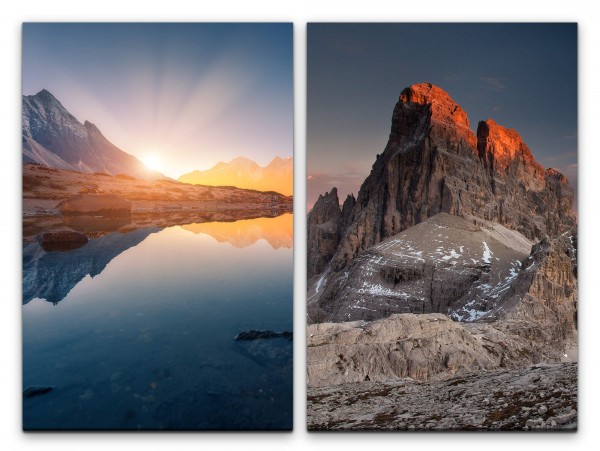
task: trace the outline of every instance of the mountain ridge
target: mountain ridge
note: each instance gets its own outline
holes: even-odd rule
[[[293,159],[276,156],[265,167],[246,157],[239,156],[228,162],[219,162],[208,170],[197,170],[184,174],[178,178],[179,182],[213,186],[235,186],[239,188],[252,189],[263,191],[274,191],[286,195],[293,195]]]
[[[22,97],[23,151],[23,163],[36,163],[50,168],[73,170],[85,173],[106,173],[111,175],[124,174],[144,178],[165,178],[165,176],[155,171],[149,171],[140,160],[111,143],[94,124],[87,120],[81,123],[47,89],[43,89],[36,94]]]

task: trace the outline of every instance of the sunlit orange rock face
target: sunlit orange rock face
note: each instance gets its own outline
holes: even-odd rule
[[[521,137],[514,129],[503,127],[490,118],[485,121],[479,121],[477,135],[479,156],[487,170],[493,177],[504,179],[508,177],[520,180],[530,189],[543,190],[545,186],[545,170],[540,164],[536,162],[530,150]]]
[[[434,120],[452,123],[459,126],[468,127],[470,126],[466,112],[442,89],[429,83],[415,84],[403,90],[400,96],[400,101],[404,103],[412,102],[430,106],[433,121]]]
[[[464,144],[458,149],[460,153],[471,154],[476,146],[476,137],[471,130],[467,113],[442,89],[430,83],[421,83],[412,85],[401,92],[392,117],[392,126],[388,146],[402,146],[415,136],[420,136],[426,133],[435,139],[443,140],[449,143]]]
[[[542,175],[544,170],[535,160],[530,150],[516,130],[504,127],[498,124],[492,119],[488,119],[479,123],[477,132],[478,146],[481,158],[487,161],[493,160],[498,170],[504,169],[515,159],[520,159],[523,163],[533,165],[540,168]]]
[[[285,248],[288,249],[292,247],[293,243],[293,214],[285,214],[271,218],[260,218],[230,222],[199,223],[182,226],[182,228],[196,234],[205,234],[210,236],[219,242],[227,242],[235,247],[242,248],[250,246],[254,244],[261,239],[266,241],[275,249]]]

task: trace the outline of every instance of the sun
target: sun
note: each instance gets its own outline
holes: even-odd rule
[[[155,154],[148,154],[142,158],[142,161],[146,167],[150,170],[157,171],[161,170],[162,166],[161,159]]]

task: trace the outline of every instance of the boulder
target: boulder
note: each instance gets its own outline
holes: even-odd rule
[[[38,235],[38,241],[44,250],[48,252],[55,251],[67,251],[79,248],[87,243],[89,239],[85,234],[66,227],[50,230],[43,232]]]

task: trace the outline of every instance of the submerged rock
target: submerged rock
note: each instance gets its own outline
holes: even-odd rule
[[[54,390],[54,387],[50,386],[43,386],[41,387],[28,387],[24,390],[23,394],[24,398],[29,398],[41,395],[46,394]]]
[[[43,249],[48,252],[55,251],[67,251],[76,249],[86,244],[89,240],[85,234],[65,227],[44,232],[38,235],[38,240]]]
[[[278,332],[267,330],[251,330],[242,332],[235,337],[235,341],[247,341],[260,339],[264,339],[283,338],[291,341],[293,338],[293,332],[286,331],[282,332]]]
[[[242,332],[235,337],[234,351],[258,364],[261,367],[284,372],[291,371],[293,359],[293,333],[288,331],[280,332],[265,330],[251,330]]]

